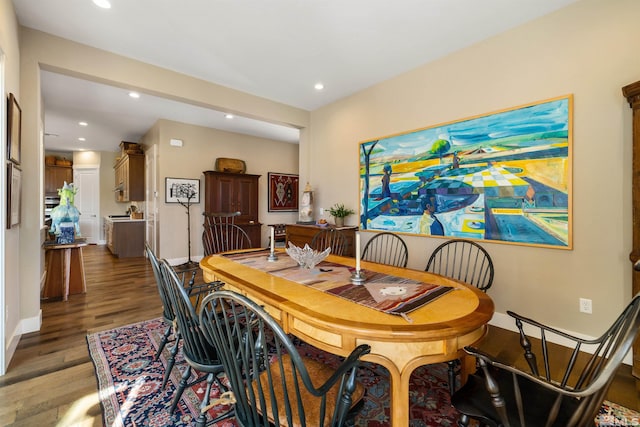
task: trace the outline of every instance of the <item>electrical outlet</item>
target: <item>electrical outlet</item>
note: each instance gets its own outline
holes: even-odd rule
[[[579,300],[579,304],[580,312],[588,314],[592,314],[592,300],[590,299],[580,298]]]

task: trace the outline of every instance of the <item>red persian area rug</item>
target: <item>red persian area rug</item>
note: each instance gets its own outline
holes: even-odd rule
[[[105,425],[110,427],[127,426],[191,426],[195,424],[201,395],[204,391],[204,382],[185,390],[173,417],[168,411],[181,375],[186,366],[179,353],[176,365],[164,390],[161,386],[171,342],[166,346],[160,358],[155,362],[154,357],[165,328],[164,322],[159,318],[88,335],[87,339],[90,355],[94,363]],[[417,368],[410,379],[410,427],[437,426],[455,426],[458,414],[451,406],[449,399],[446,363]],[[388,373],[384,367],[363,361],[357,377],[366,389],[366,401],[356,420],[356,426],[378,427],[389,426],[389,394]],[[639,414],[617,405],[605,401],[599,420],[599,426],[640,426]],[[300,342],[298,348],[301,353],[336,367],[340,362],[340,358]],[[228,407],[218,406],[209,411],[210,420],[228,411]],[[236,427],[234,419],[230,418],[212,425],[216,427]],[[212,399],[219,396],[218,390],[213,390]],[[198,373],[194,372],[192,380]]]

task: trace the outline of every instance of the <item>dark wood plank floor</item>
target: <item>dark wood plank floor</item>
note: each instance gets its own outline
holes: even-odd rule
[[[87,295],[71,295],[68,302],[53,301],[42,304],[43,325],[40,331],[23,336],[5,376],[0,377],[0,426],[102,426],[102,421],[93,365],[89,358],[86,342],[87,333],[108,329],[160,316],[162,311],[150,265],[145,258],[137,258],[120,260],[111,256],[105,246],[88,246],[84,250],[87,285]],[[628,366],[622,366],[610,391],[608,399],[633,409],[640,410],[640,392]],[[517,337],[514,333],[496,328],[491,328],[490,334],[482,347],[497,349],[505,347],[505,343],[514,342],[509,348],[517,348]]]

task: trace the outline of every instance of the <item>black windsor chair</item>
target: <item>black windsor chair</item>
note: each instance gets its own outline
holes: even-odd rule
[[[493,263],[489,254],[483,247],[472,241],[464,239],[452,239],[438,246],[431,255],[427,263],[426,271],[452,278],[474,286],[485,292],[491,287],[494,276],[494,270]],[[460,360],[453,360],[448,362],[450,394],[455,392],[455,379]]]
[[[200,324],[211,344],[221,350],[220,354],[235,401],[236,420],[243,426],[342,426],[355,416],[365,390],[355,379],[360,357],[370,352],[369,345],[359,345],[335,370],[320,362],[301,356],[288,336],[274,319],[261,307],[244,296],[230,291],[219,291],[206,296],[200,311]],[[221,311],[229,315],[220,317]]]
[[[186,387],[189,387],[206,379],[207,385],[200,407],[200,413],[196,421],[196,426],[201,427],[206,424],[207,412],[210,408],[209,401],[212,386],[214,382],[222,393],[228,391],[218,376],[224,372],[217,349],[208,342],[202,332],[196,311],[188,294],[176,273],[165,260],[160,260],[161,281],[166,288],[175,316],[175,325],[181,338],[183,355],[187,365],[175,393],[170,409],[170,414],[173,414]],[[233,415],[231,410],[214,419],[214,423]],[[189,382],[192,372],[192,368],[203,374],[193,381]],[[224,284],[218,281],[218,287]]]
[[[311,248],[319,251],[323,251],[330,247],[331,249],[331,254],[338,255],[343,255],[347,247],[347,239],[342,231],[332,228],[327,228],[317,232],[313,237],[311,243]]]
[[[400,236],[389,232],[383,232],[377,234],[366,243],[362,255],[362,260],[400,267],[406,267],[408,260],[408,251],[407,246]]]
[[[160,269],[160,261],[147,243],[145,243],[145,251],[150,262],[156,283],[163,308],[163,320],[167,327],[164,333],[155,356],[155,361],[159,358],[167,343],[173,341],[174,343],[170,350],[170,354],[167,360],[167,365],[162,384],[163,390],[169,378],[170,373],[175,364],[176,356],[179,350],[180,337],[178,331],[174,330],[173,325],[175,316],[171,302],[169,298],[167,287],[161,282],[163,279]],[[195,299],[196,303],[203,296],[219,287],[219,282],[194,284],[194,276],[191,277],[188,283],[186,283],[186,278],[184,274],[181,281],[189,296]],[[173,332],[174,340],[169,340]]]
[[[226,213],[211,213],[205,212],[202,237],[205,256],[237,249],[247,249],[252,247],[251,241],[248,235],[242,228],[235,224],[235,218],[241,214],[240,212]]]
[[[468,353],[478,358],[480,372],[470,376],[466,384],[452,396],[452,404],[461,414],[458,425],[467,426],[471,418],[486,426],[538,426],[573,427],[592,426],[617,370],[636,338],[640,324],[640,293],[631,302],[610,327],[597,339],[589,340],[575,337],[509,311],[507,313],[514,318],[519,331],[524,360],[513,364],[504,362],[473,347],[464,348]],[[571,357],[550,350],[549,343],[555,337],[572,343]],[[543,339],[532,338],[524,330],[525,323],[529,332]]]

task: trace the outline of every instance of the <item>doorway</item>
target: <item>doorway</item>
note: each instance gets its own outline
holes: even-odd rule
[[[145,154],[145,183],[146,223],[146,241],[154,253],[158,254],[157,239],[156,240],[157,233],[156,223],[157,217],[157,201],[158,195],[157,186],[156,159],[157,145],[152,145],[147,150]]]
[[[73,182],[78,191],[75,197],[75,205],[80,213],[79,225],[81,236],[85,238],[87,243],[92,244],[97,244],[100,236],[99,227],[100,197],[99,172],[99,168],[86,168],[74,169],[74,175]]]

